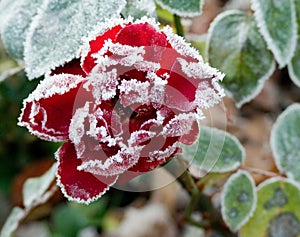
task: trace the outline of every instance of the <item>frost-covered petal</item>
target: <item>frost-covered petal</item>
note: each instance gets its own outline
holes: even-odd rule
[[[149,103],[149,91],[150,83],[148,82],[141,82],[135,79],[128,80],[130,81],[125,80],[124,79],[118,87],[118,88],[120,92],[120,96],[121,102],[124,107],[126,107],[132,104],[138,103],[142,104],[146,104]]]
[[[71,142],[66,142],[56,153],[56,157],[58,161],[57,176],[57,183],[60,187],[64,195],[70,200],[79,202],[87,204],[97,199],[103,195],[109,188],[109,187],[115,183],[118,177],[116,176],[109,177],[105,177],[93,174],[83,171],[79,171],[77,167],[81,165],[82,161],[81,159],[77,159],[76,153],[74,147]]]
[[[191,131],[192,127],[196,120],[196,114],[194,113],[190,113],[186,114],[179,114],[177,115],[173,118],[165,125],[161,134],[167,137],[177,137],[182,136],[189,133]]]
[[[62,74],[46,77],[29,96],[28,98],[24,100],[22,112],[19,118],[19,125],[28,128],[30,132],[43,139],[53,141],[59,141],[66,140],[68,137],[69,124],[72,117],[74,102],[81,84],[84,80],[84,77],[67,74]]]
[[[128,170],[130,171],[135,172],[148,172],[164,164],[177,154],[180,150],[174,143],[176,142],[177,138],[167,138],[165,145],[160,149],[162,150],[153,150],[145,157],[140,157],[139,161],[132,167]]]
[[[135,146],[141,145],[146,142],[150,142],[148,141],[152,138],[157,134],[154,132],[142,130],[141,130],[131,133],[131,136],[129,140],[128,139],[128,143],[130,147]]]
[[[89,75],[88,80],[84,85],[84,89],[92,91],[94,98],[96,103],[99,104],[103,100],[108,100],[112,98],[116,95],[116,90],[118,83],[118,78],[117,71],[118,70],[114,69],[110,71],[100,73],[98,72],[98,68],[94,68],[96,69]]]
[[[95,58],[92,57],[93,54],[98,52],[103,46],[105,42],[109,39],[111,39],[113,43],[114,41],[115,43],[115,38],[118,33],[122,28],[122,26],[118,25],[114,26],[109,29],[105,29],[107,30],[102,34],[95,37],[95,39],[91,40],[86,44],[88,45],[83,46],[81,50],[82,58],[82,67],[85,72],[88,73],[92,70],[95,65]]]
[[[119,150],[117,154],[111,156],[103,157],[98,159],[90,160],[86,161],[83,159],[82,165],[79,166],[78,169],[83,171],[92,173],[93,174],[104,176],[113,176],[121,174],[125,172],[130,168],[137,163],[140,156],[140,151],[143,147],[136,146],[134,147],[124,147]],[[97,156],[93,157],[97,158]]]

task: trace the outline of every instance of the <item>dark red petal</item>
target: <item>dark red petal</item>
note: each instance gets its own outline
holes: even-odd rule
[[[96,39],[89,42],[90,49],[87,56],[84,59],[82,65],[83,70],[87,73],[87,74],[91,72],[91,71],[95,65],[95,59],[91,55],[99,51],[103,46],[105,41],[111,38],[112,42],[115,42],[115,38],[116,34],[123,28],[119,25],[118,25],[110,29],[103,34],[99,36],[96,37]]]
[[[148,23],[141,23],[139,24],[135,24],[129,25],[125,27],[119,32],[117,36],[116,41],[122,44],[139,47],[142,46],[157,46],[166,47],[168,46],[168,42],[166,37],[164,33],[159,32],[152,26]]]
[[[86,73],[82,70],[80,63],[80,59],[73,59],[73,60],[69,62],[62,66],[55,68],[53,71],[52,70],[50,75],[60,74],[64,73],[66,74],[70,74],[79,75],[83,77],[86,77]]]
[[[19,119],[19,125],[27,127],[31,132],[42,139],[53,141],[62,141],[68,139],[68,131],[73,111],[74,103],[78,90],[82,83],[83,77],[66,74],[64,75],[57,75],[45,79],[36,89],[24,102],[24,107]]]
[[[67,142],[62,145],[62,147],[57,151],[56,156],[58,160],[57,181],[58,185],[60,186],[63,193],[68,199],[87,204],[99,198],[108,190],[110,186],[116,182],[117,176],[111,177],[107,177],[96,175],[83,171],[78,171],[77,168],[81,164],[82,160],[81,159],[77,159],[75,150],[73,145],[71,142]]]
[[[176,61],[170,71],[162,70],[161,69],[160,73],[164,73],[166,72],[170,75],[169,77],[167,86],[165,87],[166,99],[166,106],[184,111],[188,111],[193,109],[193,103],[195,99],[197,87],[197,85],[194,80],[189,78],[185,76],[181,69],[181,65],[177,62]]]
[[[149,157],[140,157],[139,161],[134,166],[129,169],[129,171],[134,172],[139,172],[141,173],[148,172],[166,163],[167,162],[177,154],[180,150],[179,148],[175,148],[175,151],[169,156],[163,159],[160,159],[150,160]],[[171,141],[165,142],[168,143],[172,143],[173,141],[169,140]]]

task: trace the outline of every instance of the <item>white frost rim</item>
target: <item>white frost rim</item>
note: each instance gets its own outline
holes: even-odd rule
[[[197,0],[201,2],[200,3],[199,9],[196,10],[198,11],[189,11],[191,12],[186,11],[182,11],[179,9],[173,8],[170,6],[163,3],[162,0],[156,0],[156,1],[161,7],[170,12],[174,14],[176,14],[183,17],[193,17],[198,16],[202,14],[202,9],[204,2],[204,0]]]
[[[289,75],[291,79],[296,86],[300,87],[300,79],[299,75],[296,75],[296,73],[294,69],[293,63],[293,59],[292,61],[290,61],[288,65],[288,69]]]
[[[276,140],[278,140],[276,138],[278,134],[277,130],[278,130],[281,125],[285,122],[286,117],[287,117],[291,114],[293,114],[297,112],[300,113],[300,103],[295,103],[286,108],[286,110],[281,113],[278,117],[272,128],[270,138],[270,144],[271,148],[274,158],[276,166],[279,169],[280,173],[285,174],[292,179],[294,179],[294,174],[289,171],[287,171],[282,167],[280,159],[281,159],[280,151],[278,148]]]
[[[251,209],[249,211],[248,215],[233,229],[231,229],[235,232],[239,230],[244,224],[246,224],[253,215],[255,211],[257,202],[257,198],[256,187],[254,180],[250,174],[246,171],[242,170],[239,170],[239,171],[229,177],[224,186],[223,191],[221,195],[221,212],[224,220],[228,226],[229,228],[229,224],[225,214],[225,196],[227,193],[227,191],[230,184],[231,186],[232,181],[239,177],[239,176],[244,175],[248,178],[253,189],[253,201]]]
[[[268,70],[265,75],[259,79],[258,78],[258,83],[255,89],[249,94],[239,101],[236,101],[236,104],[237,108],[240,108],[245,104],[249,102],[257,96],[262,90],[264,86],[265,81],[269,79],[270,77],[274,72],[276,68],[276,66],[275,61],[273,61],[270,66],[269,72]],[[222,19],[231,15],[240,14],[244,14],[242,11],[238,10],[228,10],[218,15],[211,24],[208,31],[208,34],[206,42],[206,47],[205,51],[206,61],[209,61],[209,49],[212,36],[214,30],[216,26]],[[225,89],[226,93],[229,97],[234,98],[231,92]]]
[[[267,43],[268,46],[273,53],[276,60],[279,64],[279,67],[282,68],[288,64],[288,63],[292,58],[296,49],[297,43],[297,21],[296,16],[295,5],[293,0],[289,0],[290,4],[291,12],[291,18],[292,36],[287,45],[286,45],[289,50],[290,51],[285,52],[281,52],[280,50],[275,43],[270,34],[267,28],[266,24],[267,24],[264,18],[261,6],[260,0],[251,0],[251,7],[254,12],[254,15],[259,29],[264,38]]]
[[[116,183],[118,179],[118,175],[116,178],[111,184],[107,185],[107,187],[101,192],[97,195],[93,197],[86,200],[79,198],[75,198],[67,194],[67,192],[64,185],[61,181],[61,177],[58,173],[58,169],[60,162],[58,155],[59,152],[62,147],[61,147],[56,151],[55,156],[57,160],[56,165],[56,184],[60,187],[62,194],[63,192],[64,197],[68,199],[69,201],[73,201],[79,203],[85,204],[87,205],[97,200],[98,199],[110,189],[110,187]]]

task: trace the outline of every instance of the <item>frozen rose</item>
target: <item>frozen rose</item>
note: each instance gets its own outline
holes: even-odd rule
[[[135,176],[152,170],[168,161],[180,152],[179,144],[193,144],[199,134],[198,121],[202,116],[202,111],[220,102],[223,92],[217,82],[224,77],[217,70],[204,63],[200,55],[180,37],[172,33],[170,28],[159,29],[158,25],[147,17],[134,22],[130,19],[113,21],[98,26],[79,51],[79,57],[52,71],[25,100],[19,123],[41,139],[58,142],[66,141],[55,154],[58,161],[57,179],[62,191],[68,199],[84,203],[88,203],[100,197],[116,182],[124,182]]]

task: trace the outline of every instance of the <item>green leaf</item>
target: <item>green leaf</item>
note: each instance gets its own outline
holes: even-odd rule
[[[0,236],[1,237],[11,237],[13,234],[17,229],[21,220],[25,217],[26,214],[24,210],[18,207],[15,207],[11,212],[6,221],[1,231]]]
[[[209,30],[209,34],[207,44],[207,55],[209,63],[214,67],[216,67],[226,75],[222,83],[222,84],[230,95],[235,99],[238,107],[240,107],[254,98],[262,90],[265,80],[267,80],[275,70],[275,65],[272,54],[267,48],[265,41],[259,32],[253,17],[246,14],[246,13],[234,10],[232,10],[220,14],[216,17]]]
[[[275,160],[278,169],[288,177],[300,182],[300,152],[299,148],[300,140],[300,104],[296,103],[289,106],[277,119],[277,120],[273,126],[271,133],[271,137],[270,141],[271,147]]]
[[[286,0],[282,1],[276,0],[251,0],[252,4],[252,8],[260,31],[279,64],[280,68],[286,66],[290,61],[294,53],[296,48],[297,38],[297,31],[296,14],[295,9],[294,0]]]
[[[225,184],[221,199],[222,215],[225,222],[232,231],[237,231],[243,225],[248,221],[253,214],[256,206],[257,199],[254,180],[248,172],[240,170],[229,178]]]
[[[79,211],[72,206],[71,203],[66,203],[68,204],[58,206],[53,212],[52,220],[53,224],[53,230],[56,235],[72,237],[74,237],[78,236],[78,232],[82,229],[88,226],[88,220],[84,214],[79,212]]]
[[[4,45],[8,53],[15,59],[19,61],[22,61],[24,57],[24,44],[28,30],[32,21],[32,18],[36,15],[38,10],[42,4],[43,0],[23,0],[13,1],[11,0],[12,3],[9,5],[5,4],[6,0],[0,7],[0,8],[5,9],[0,13],[1,19],[5,19],[1,26],[1,34]]]
[[[298,237],[300,234],[300,211],[299,206],[300,194],[299,187],[291,181],[279,178],[273,178],[267,180],[260,184],[257,190],[257,194],[258,198],[257,202],[257,206],[253,216],[241,229],[239,237],[267,236],[280,237]]]
[[[135,19],[142,18],[140,17],[146,16],[156,18],[156,5],[154,1],[155,0],[127,0],[126,6],[125,7],[122,11],[121,14],[126,18],[128,18],[130,16],[134,18]]]
[[[156,0],[159,5],[163,8],[169,11],[174,14],[176,14],[183,17],[193,17],[201,14],[202,12],[202,5],[204,1],[205,0],[188,0],[190,1],[182,0]]]
[[[56,172],[56,164],[54,164],[45,174],[39,177],[35,178],[30,178],[25,181],[23,188],[23,201],[26,208],[30,208],[32,206],[38,201],[40,200],[45,193],[51,184],[54,180]]]
[[[294,55],[291,61],[288,65],[288,69],[291,80],[299,87],[300,87],[300,1],[295,1],[296,10],[298,23],[298,38],[296,50]]]
[[[87,36],[90,31],[100,22],[104,22],[108,18],[117,18],[124,7],[126,3],[125,0],[100,0],[96,1],[90,0],[73,0],[75,1],[65,0],[58,1],[56,0],[46,0],[38,14],[33,20],[26,39],[25,48],[25,57],[26,71],[30,79],[40,76],[46,73],[51,69],[64,64],[66,62],[71,60],[76,57],[77,52],[82,43],[82,38]]]
[[[205,171],[216,172],[220,173],[232,171],[238,168],[243,161],[245,156],[245,152],[243,147],[240,143],[237,138],[226,132],[218,129],[209,127],[201,126],[200,135],[198,141],[198,145],[195,155],[194,153],[193,165],[195,165],[200,169]]]

